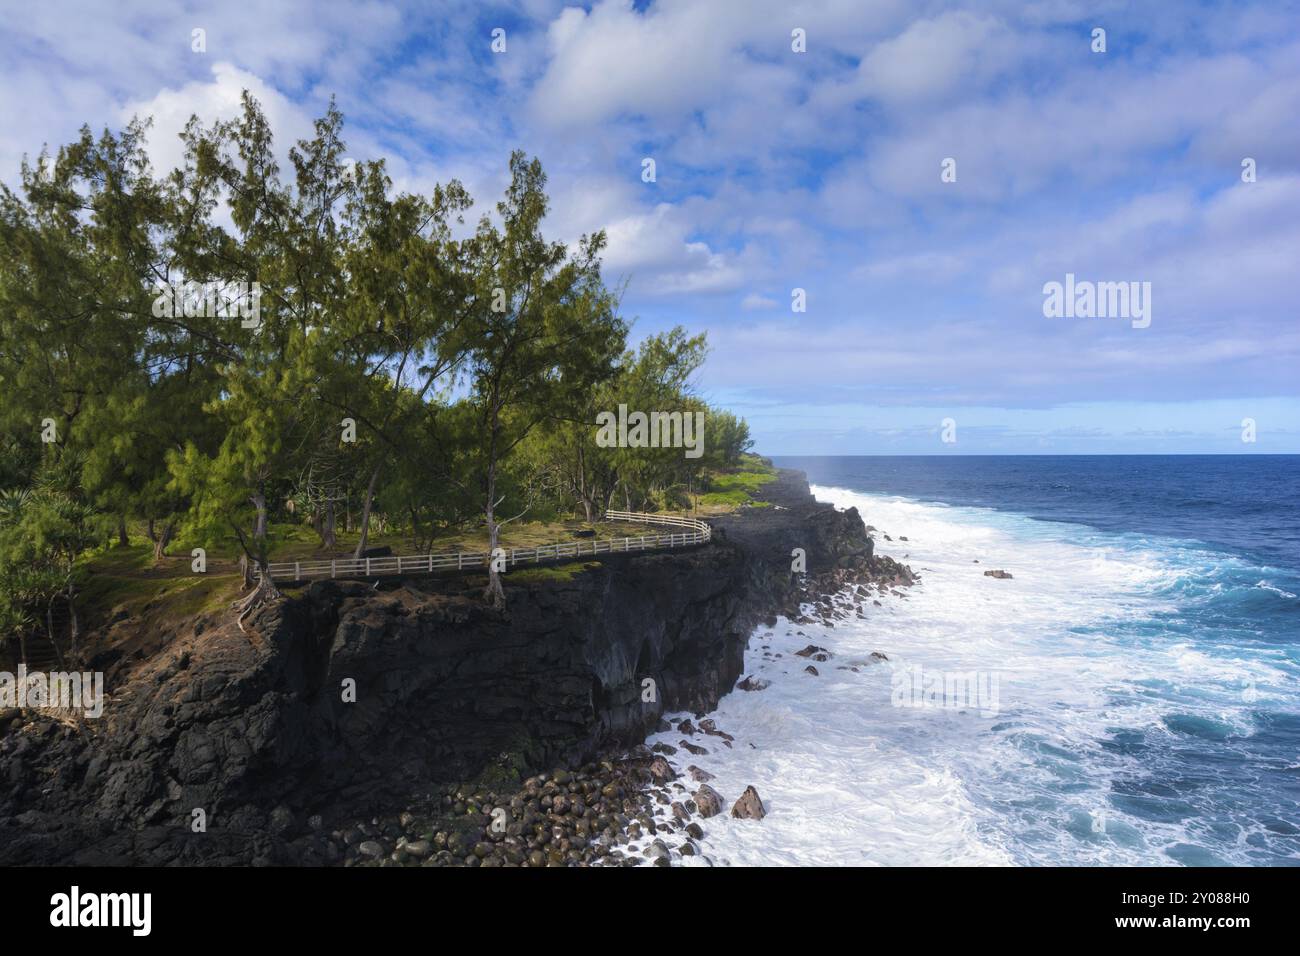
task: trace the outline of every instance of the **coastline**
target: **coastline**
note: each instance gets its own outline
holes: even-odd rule
[[[14,780],[50,780],[42,791],[16,784],[0,801],[1,856],[10,863],[326,864],[369,859],[390,864],[483,861],[553,865],[589,862],[645,813],[644,782],[666,779],[660,755],[636,751],[669,711],[708,714],[743,675],[745,647],[755,627],[786,613],[830,620],[837,611],[834,594],[875,581],[891,588],[912,580],[908,568],[875,555],[860,515],[815,501],[803,474],[784,471],[763,493],[770,506],[717,518],[713,545],[682,555],[633,555],[586,564],[571,574],[514,583],[505,613],[492,612],[446,583],[407,581],[373,590],[363,584],[320,582],[254,616],[251,639],[227,621],[200,619],[115,690],[106,719],[74,730],[37,715],[10,728],[0,743]],[[558,825],[541,846],[554,844],[560,857],[498,852]],[[345,677],[356,681],[357,704],[339,704],[334,690]],[[797,547],[806,553],[807,575],[792,574],[790,554]],[[189,825],[195,808],[206,809],[207,831],[194,834]],[[643,700],[645,676],[655,681],[654,700]],[[436,828],[453,817],[467,825]]]
[[[248,638],[222,621],[199,619],[140,667],[129,687],[112,687],[105,719],[74,726],[29,713],[7,723],[0,745],[14,784],[0,795],[0,859],[31,864],[261,864],[334,866],[801,865],[1216,864],[1286,859],[1287,828],[1251,803],[1233,818],[1232,782],[1213,792],[1210,812],[1185,827],[1169,815],[1184,797],[1148,789],[1207,753],[1285,744],[1284,672],[1263,653],[1249,662],[1170,639],[1169,614],[1185,607],[1189,584],[1213,601],[1283,610],[1295,593],[1271,585],[1260,568],[1182,542],[1118,534],[1001,511],[818,486],[819,503],[801,473],[785,471],[760,506],[713,519],[714,544],[687,553],[635,555],[512,580],[507,614],[485,612],[474,581],[315,585],[260,613]],[[891,702],[891,682],[914,667],[953,674],[992,669],[1001,679],[1003,714],[923,711]],[[1253,827],[1255,842],[1235,853],[1195,827]],[[359,704],[340,708],[328,692],[345,675],[358,681]],[[207,833],[188,833],[186,807],[214,807]],[[791,550],[806,549],[809,575],[791,574]],[[766,809],[764,822],[731,818],[741,797],[743,815]],[[656,700],[642,700],[644,676],[655,679]],[[1243,706],[1242,685],[1261,698]]]

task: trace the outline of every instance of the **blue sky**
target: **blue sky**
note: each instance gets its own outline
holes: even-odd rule
[[[4,3],[0,53],[0,179],[14,183],[21,156],[71,140],[81,124],[118,127],[135,114],[155,117],[150,151],[161,168],[180,155],[174,135],[192,112],[207,120],[234,114],[243,87],[262,99],[286,149],[335,94],[348,119],[350,151],[358,158],[386,157],[398,188],[421,190],[455,176],[487,207],[502,191],[508,151],[519,146],[541,157],[551,178],[553,235],[569,241],[600,227],[610,234],[606,276],[628,283],[623,306],[639,335],[681,324],[708,332],[714,350],[697,383],[703,395],[748,417],[760,450],[771,454],[1300,452],[1300,13],[1294,3],[824,2],[482,3]],[[1137,329],[1125,318],[1045,318],[1042,287],[1069,274],[1094,282],[1151,282],[1151,326]],[[941,182],[943,159],[956,159],[956,182]],[[791,312],[793,289],[806,290],[807,311]],[[807,53],[791,51],[793,29],[805,30]],[[493,29],[505,30],[506,52],[491,52]],[[1106,52],[1091,50],[1095,27],[1106,29]],[[206,52],[191,50],[193,29],[206,30]],[[1242,182],[1241,161],[1255,160],[1256,182]],[[656,182],[641,181],[645,157],[656,161]],[[1255,421],[1256,442],[1242,442],[1243,419]]]

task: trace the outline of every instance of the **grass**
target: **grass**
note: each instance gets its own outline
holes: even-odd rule
[[[762,487],[777,478],[776,469],[758,456],[746,454],[742,457],[741,464],[734,470],[709,475],[709,491],[697,496],[698,507],[706,514],[715,514],[743,507],[770,507],[770,503],[763,501],[760,495]]]
[[[206,574],[192,572],[188,555],[165,558],[159,566],[154,566],[152,544],[142,543],[104,550],[89,556],[80,563],[77,570],[78,609],[84,628],[91,630],[99,628],[120,617],[140,619],[146,629],[159,629],[229,605],[238,595],[241,578],[232,562],[210,566]]]
[[[558,565],[550,565],[511,571],[507,574],[505,579],[507,583],[511,581],[536,582],[567,582],[584,572],[601,566],[601,561],[588,561],[580,563],[576,561]]]

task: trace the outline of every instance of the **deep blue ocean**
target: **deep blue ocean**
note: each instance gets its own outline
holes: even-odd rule
[[[804,470],[820,499],[858,508],[877,537],[877,549],[921,571],[921,585],[867,621],[871,641],[900,661],[937,668],[996,668],[1002,676],[1001,714],[991,721],[893,717],[880,707],[853,715],[867,734],[875,724],[890,751],[916,760],[916,774],[945,781],[926,835],[897,828],[871,835],[885,846],[891,839],[912,854],[941,833],[953,860],[1024,863],[1297,865],[1300,856],[1300,456],[783,457],[775,464]],[[1010,570],[1015,577],[1001,582],[982,575],[991,566]]]

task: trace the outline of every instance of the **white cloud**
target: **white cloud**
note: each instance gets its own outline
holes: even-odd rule
[[[681,215],[680,210],[668,203],[661,203],[648,213],[633,214],[610,223],[607,229],[609,243],[605,261],[609,275],[626,275],[631,281],[631,288],[638,294],[707,293],[734,290],[743,280],[743,271],[726,256],[711,249],[707,243],[689,238],[690,223]]]
[[[128,102],[119,112],[118,121],[124,124],[134,116],[152,117],[154,122],[149,136],[148,151],[156,173],[164,174],[183,162],[183,146],[178,136],[192,115],[197,115],[206,127],[216,121],[237,119],[242,113],[241,98],[245,89],[261,104],[275,137],[277,156],[283,175],[292,171],[288,161],[288,150],[299,138],[310,138],[313,132],[311,118],[297,105],[255,75],[225,62],[213,63],[211,80],[195,80],[175,89],[165,88],[148,100]]]
[[[668,1],[640,14],[624,3],[598,2],[590,12],[569,7],[551,24],[548,35],[551,60],[534,93],[533,108],[542,120],[557,127],[592,124],[627,113],[653,117],[677,115],[711,99],[726,82],[729,72],[739,64],[724,26],[725,9],[707,4]]]
[[[769,311],[778,308],[779,303],[776,299],[757,293],[750,293],[744,297],[741,303],[741,308],[747,311]]]
[[[896,102],[912,102],[931,99],[957,90],[978,87],[996,75],[1011,71],[1024,56],[1030,41],[1024,36],[1018,37],[995,17],[960,10],[943,13],[931,19],[915,21],[896,37],[876,45],[860,62],[856,83],[859,94]]]

